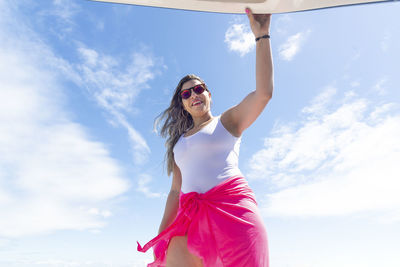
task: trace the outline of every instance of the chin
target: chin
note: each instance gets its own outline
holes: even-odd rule
[[[210,110],[202,110],[200,111],[194,112],[193,111],[192,116],[196,117],[200,117],[210,112],[208,111]]]

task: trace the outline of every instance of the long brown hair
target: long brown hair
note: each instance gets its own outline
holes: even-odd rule
[[[164,121],[159,134],[163,137],[167,137],[165,144],[167,150],[164,159],[164,165],[167,159],[167,171],[169,177],[173,171],[174,165],[174,158],[173,149],[182,134],[193,127],[194,123],[192,117],[189,112],[184,109],[180,93],[182,86],[187,81],[195,79],[199,81],[204,84],[207,91],[209,91],[206,84],[204,82],[199,76],[192,74],[188,74],[181,79],[178,84],[176,88],[169,107],[165,110],[158,116],[157,116],[154,124],[154,128],[156,132],[159,125]]]

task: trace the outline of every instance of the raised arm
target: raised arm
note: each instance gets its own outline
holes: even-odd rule
[[[272,56],[269,38],[262,38],[256,42],[256,90],[247,95],[239,104],[227,110],[223,115],[228,124],[234,129],[235,135],[240,136],[244,130],[248,128],[257,118],[261,113],[271,98],[273,90],[273,69]],[[271,14],[253,14],[251,10],[246,9],[252,31],[255,37],[269,35]]]

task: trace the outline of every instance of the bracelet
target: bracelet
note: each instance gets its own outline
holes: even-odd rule
[[[267,34],[256,38],[255,40],[256,42],[260,40],[261,38],[265,38],[269,39],[270,37],[271,36]]]

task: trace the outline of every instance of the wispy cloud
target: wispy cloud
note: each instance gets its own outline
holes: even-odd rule
[[[6,20],[5,16],[11,15],[10,10],[1,5],[3,18],[0,22],[0,111],[0,212],[2,219],[0,223],[0,236],[13,237],[50,232],[61,229],[99,229],[105,225],[104,218],[111,216],[112,200],[127,191],[130,185],[123,175],[119,164],[112,158],[104,145],[92,139],[83,126],[73,121],[65,108],[66,100],[62,83],[65,75],[73,79],[79,79],[69,64],[55,56],[49,47],[42,43],[33,32],[21,24],[13,24],[12,20]]]
[[[51,12],[53,15],[58,17],[66,22],[71,23],[72,23],[72,18],[81,10],[80,6],[75,3],[73,2],[75,1],[59,0],[53,0],[53,7]]]
[[[65,38],[66,36],[74,30],[75,26],[74,17],[81,11],[81,7],[74,1],[68,0],[53,0],[51,4],[49,4],[47,9],[41,10],[39,14],[42,18],[44,23],[49,17],[54,22],[45,26],[50,27],[52,33],[61,39]]]
[[[149,87],[147,83],[154,78],[156,73],[152,71],[156,62],[152,57],[136,52],[132,54],[128,60],[130,63],[123,69],[120,62],[114,57],[101,54],[93,49],[80,46],[78,51],[83,60],[77,67],[82,74],[83,80],[86,85],[101,106],[109,110],[127,111],[132,112],[133,103],[140,91]]]
[[[292,24],[293,20],[290,14],[283,14],[279,16],[274,21],[274,27],[276,32],[281,35],[286,35],[288,31],[288,26]]]
[[[161,196],[161,195],[162,194],[158,193],[151,192],[149,186],[148,188],[148,184],[152,181],[152,177],[150,175],[146,174],[141,174],[139,177],[137,191],[142,192],[146,197],[151,198],[157,198]]]
[[[337,89],[335,87],[329,86],[324,89],[324,90],[321,94],[317,96],[312,100],[310,105],[303,108],[301,112],[306,113],[310,115],[315,115],[319,116],[324,113],[326,113],[327,106],[331,101],[331,100],[335,95],[337,93]]]
[[[311,32],[311,30],[306,30],[308,31],[300,32],[298,33],[288,37],[285,43],[279,46],[278,51],[279,49],[279,55],[283,60],[290,61],[294,58],[295,55],[299,53],[302,46],[305,42]]]
[[[70,36],[70,43],[75,44],[75,48],[80,61],[73,63],[61,62],[61,64],[54,62],[54,68],[64,68],[62,71],[66,73],[69,79],[74,82],[80,87],[87,90],[89,92],[88,96],[96,101],[98,105],[106,111],[107,120],[114,126],[126,129],[131,146],[131,150],[134,164],[141,165],[147,162],[150,153],[150,149],[145,139],[135,127],[131,119],[140,112],[135,106],[135,102],[142,91],[150,88],[149,83],[157,75],[161,73],[161,69],[166,68],[161,58],[157,58],[147,49],[142,45],[141,51],[132,51],[130,55],[122,57],[117,57],[113,55],[108,55],[94,48],[89,47],[75,38],[71,33],[74,28],[74,21],[77,15],[82,9],[75,1],[56,0],[46,9],[40,13],[44,23],[55,20],[57,22],[49,27],[54,27],[53,32],[60,37]],[[63,61],[63,59],[51,57],[52,61]]]
[[[150,149],[146,141],[141,135],[126,119],[127,116],[134,114],[134,103],[141,91],[149,88],[148,82],[152,80],[160,72],[155,66],[163,66],[162,61],[153,57],[148,52],[147,54],[135,52],[131,55],[124,69],[123,62],[119,62],[116,58],[108,55],[104,55],[93,49],[88,48],[81,44],[78,48],[79,54],[83,60],[77,66],[81,74],[82,80],[81,86],[84,86],[100,106],[106,110],[113,118],[113,123],[127,129],[133,148],[135,164],[142,164],[147,161]]]
[[[240,23],[233,23],[227,30],[225,34],[225,43],[227,44],[230,51],[238,52],[240,55],[242,57],[251,51],[255,46],[254,39],[254,35],[251,30],[248,24]]]
[[[336,91],[330,86],[312,101],[311,105],[303,109],[304,120],[297,124],[284,124],[277,126],[271,136],[265,139],[265,147],[256,153],[249,162],[251,171],[248,177],[256,179],[264,179],[271,192],[265,196],[262,209],[267,216],[310,216],[347,215],[362,212],[376,212],[380,214],[377,218],[382,221],[400,220],[399,216],[393,216],[400,211],[400,197],[396,190],[400,185],[398,178],[400,171],[398,160],[400,156],[400,115],[397,104],[387,103],[379,106],[364,99],[350,94],[342,101],[337,98],[333,101]]]
[[[388,81],[388,77],[386,76],[381,78],[380,78],[373,87],[373,90],[377,92],[380,95],[385,95],[387,90],[386,89],[387,85],[386,85]]]
[[[89,47],[75,38],[67,28],[73,25],[75,16],[80,12],[81,8],[76,2],[70,2],[63,0],[55,0],[46,10],[41,12],[44,22],[48,22],[53,19],[45,18],[49,16],[57,18],[57,25],[52,26],[61,28],[55,32],[71,36],[70,43],[74,45],[79,60],[73,63],[52,55],[50,49],[44,49],[41,53],[46,55],[47,64],[60,71],[69,80],[74,82],[81,88],[89,92],[88,96],[106,111],[105,115],[112,126],[126,129],[128,139],[130,143],[133,163],[137,165],[142,165],[147,161],[151,151],[146,140],[135,127],[133,118],[140,112],[135,106],[135,102],[142,91],[150,88],[149,84],[165,67],[162,58],[156,58],[143,44],[140,51],[132,51],[129,56],[120,57],[105,54],[98,50]],[[15,27],[17,32],[27,32],[30,37],[29,43],[34,46],[39,43],[45,45],[37,33],[22,23],[16,27],[18,22],[14,21],[11,27]],[[7,4],[7,7],[13,6],[15,10],[9,11],[16,13],[7,15],[8,20],[16,16],[17,4]]]

